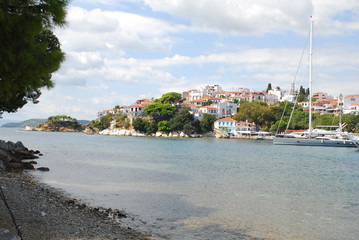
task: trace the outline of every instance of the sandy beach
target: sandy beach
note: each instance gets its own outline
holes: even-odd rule
[[[125,213],[115,210],[92,208],[74,199],[69,198],[63,193],[46,185],[39,183],[26,173],[0,173],[0,185],[16,220],[16,224],[20,226],[21,233],[24,240],[78,240],[83,239],[90,240],[125,239],[155,239],[150,236],[145,235],[125,227],[121,227],[121,218],[127,217]],[[16,236],[17,232],[7,208],[2,200],[0,200],[0,239],[12,239],[8,236]],[[107,215],[115,215],[115,220]]]

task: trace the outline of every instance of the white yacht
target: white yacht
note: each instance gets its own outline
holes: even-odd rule
[[[312,57],[313,53],[312,49],[313,27],[313,21],[311,18],[310,25],[310,48],[309,71],[309,88],[310,92],[309,101],[309,129],[306,131],[298,132],[294,132],[287,134],[278,135],[273,138],[273,144],[282,145],[310,146],[316,146],[339,147],[355,147],[359,148],[359,141],[354,141],[348,138],[348,133],[345,133],[342,131],[343,127],[341,124],[336,131],[330,131],[312,128]]]

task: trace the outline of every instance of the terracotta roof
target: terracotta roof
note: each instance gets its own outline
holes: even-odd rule
[[[203,99],[207,99],[212,98],[212,96],[206,95],[201,98]]]
[[[139,99],[136,101],[147,102],[153,102],[153,100],[152,99],[148,99],[144,98],[145,99]]]
[[[144,107],[149,105],[152,103],[143,103],[139,104],[135,104],[127,106],[124,107]]]
[[[349,96],[345,96],[344,98],[359,98],[359,95],[347,95]]]
[[[202,108],[210,109],[217,110],[217,108],[212,106],[204,106],[199,108],[204,109]]]
[[[218,119],[217,122],[237,122],[237,121],[229,117],[225,117],[227,118]]]

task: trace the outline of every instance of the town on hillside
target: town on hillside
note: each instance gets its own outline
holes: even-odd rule
[[[261,130],[261,126],[253,122],[233,120],[233,116],[237,114],[240,106],[243,103],[261,102],[268,106],[283,102],[287,102],[295,104],[299,104],[304,112],[309,110],[309,101],[308,103],[309,89],[306,90],[301,87],[296,91],[293,84],[290,91],[283,90],[279,87],[272,88],[269,83],[266,91],[255,91],[245,88],[241,88],[236,91],[226,91],[219,85],[205,86],[199,89],[193,89],[181,93],[181,100],[173,104],[177,109],[181,109],[185,108],[189,110],[194,119],[200,121],[204,119],[205,115],[212,115],[216,120],[213,127],[218,128],[225,123],[229,132],[231,126],[239,127],[250,132]],[[334,97],[324,92],[316,92],[311,95],[313,96],[312,111],[317,113],[346,114],[359,115],[359,95],[355,94],[346,96]],[[133,120],[139,117],[150,117],[145,110],[145,108],[156,101],[153,99],[139,99],[134,104],[126,106],[116,106],[115,108],[98,112],[98,119],[110,114],[114,116],[124,115]]]

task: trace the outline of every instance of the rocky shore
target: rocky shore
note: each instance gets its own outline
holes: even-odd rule
[[[12,172],[16,172],[21,171],[25,169],[35,169],[34,164],[38,163],[32,159],[38,159],[42,154],[38,150],[34,151],[27,148],[19,141],[15,143],[10,141],[7,142],[3,140],[0,140],[0,173],[5,171]],[[39,170],[49,170],[44,168],[39,168]]]
[[[155,239],[129,228],[121,227],[121,219],[126,218],[126,214],[117,210],[96,208],[92,208],[74,199],[67,197],[62,193],[55,189],[37,182],[26,173],[0,173],[0,185],[15,218],[17,223],[20,227],[22,238],[25,240],[48,240],[52,239],[61,240],[99,240],[116,239],[120,240],[129,239]],[[17,232],[9,213],[3,201],[0,199],[0,240],[21,239],[15,236]]]

